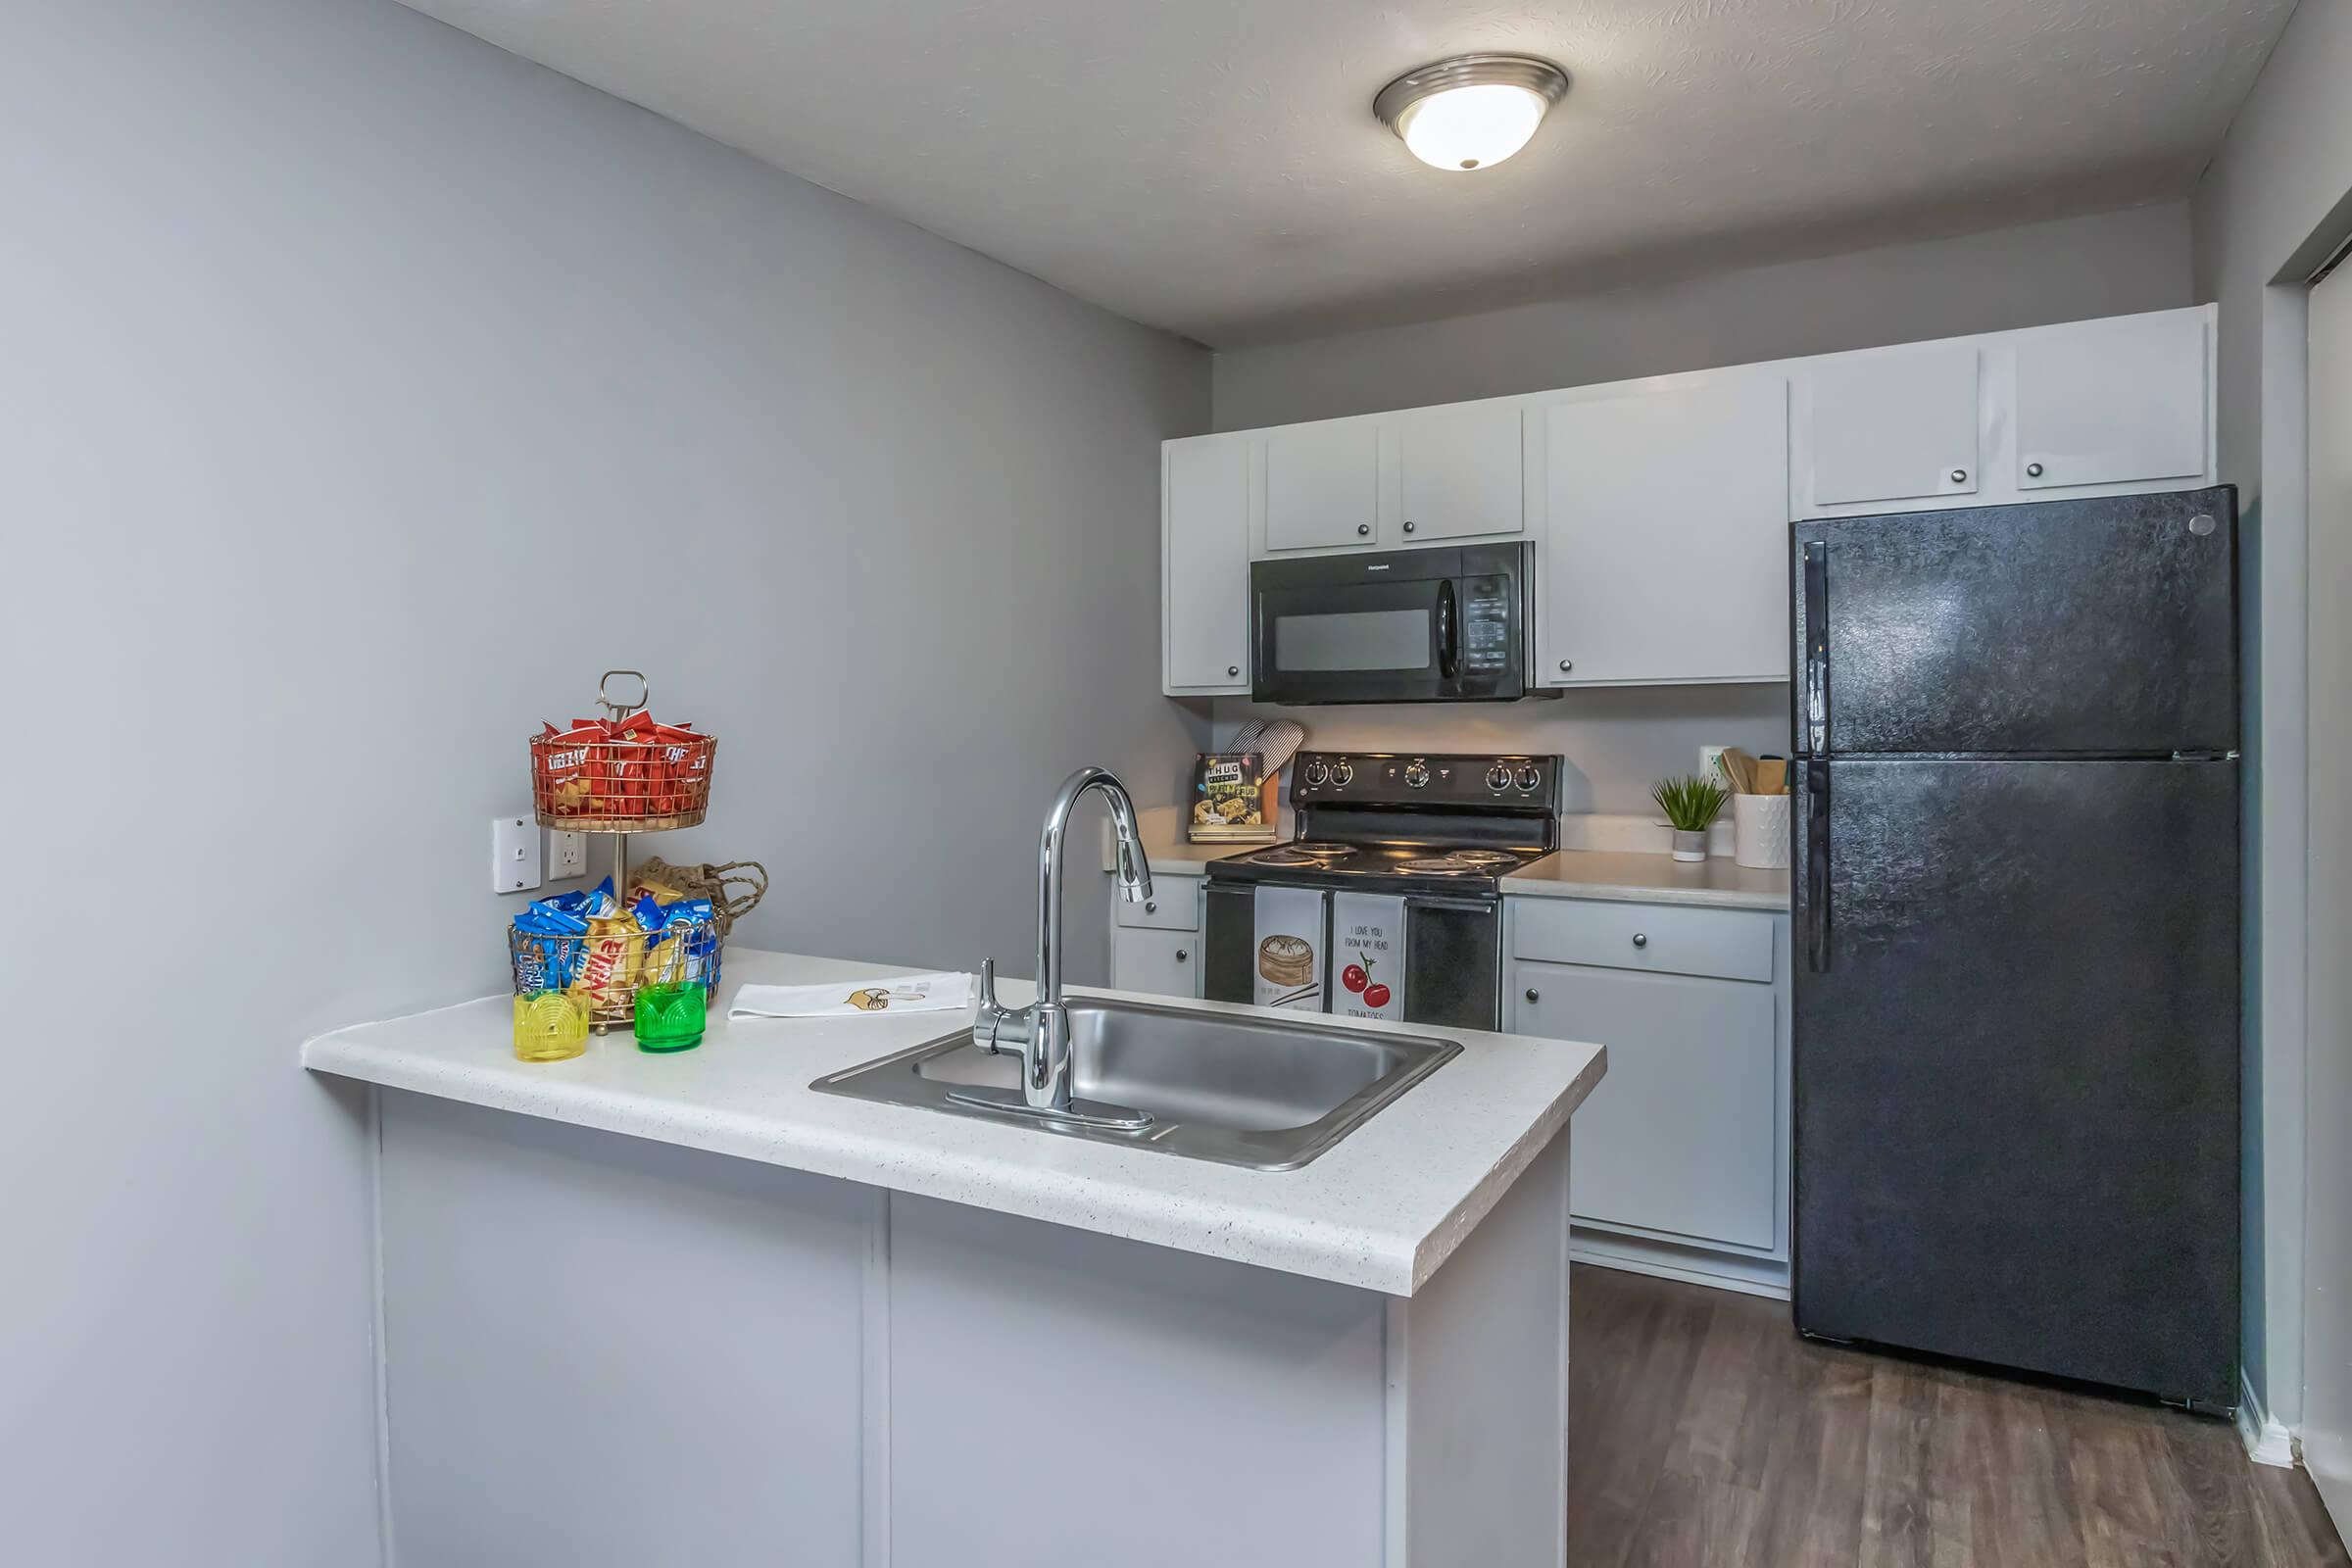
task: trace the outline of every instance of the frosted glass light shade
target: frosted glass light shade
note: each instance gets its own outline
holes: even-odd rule
[[[1525,55],[1467,55],[1434,63],[1391,81],[1374,99],[1373,114],[1400,137],[1415,157],[1432,167],[1454,172],[1482,169],[1508,159],[1528,143],[1552,104],[1560,100],[1569,87],[1566,73],[1553,63]]]

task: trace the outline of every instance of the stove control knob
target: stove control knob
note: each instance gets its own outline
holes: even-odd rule
[[[1538,768],[1529,763],[1518,768],[1514,780],[1518,788],[1523,791],[1533,791],[1542,783],[1542,776]]]
[[[1407,764],[1403,773],[1403,781],[1409,787],[1418,789],[1426,786],[1430,780],[1430,771],[1424,761],[1416,760]]]
[[[1345,760],[1341,760],[1332,765],[1330,773],[1332,782],[1337,785],[1344,786],[1351,782],[1354,775],[1351,764]]]
[[[1488,770],[1487,781],[1490,788],[1499,792],[1510,784],[1512,775],[1509,769],[1501,763],[1496,763]]]
[[[1327,782],[1330,775],[1327,765],[1322,760],[1314,760],[1306,764],[1303,774],[1303,781],[1310,786],[1319,786]]]

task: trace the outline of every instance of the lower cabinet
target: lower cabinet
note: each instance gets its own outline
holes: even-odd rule
[[[1571,1204],[1582,1258],[1772,1294],[1786,1293],[1788,1186],[1786,918],[1767,911],[1719,910],[1547,900],[1513,900],[1535,918],[1512,917],[1503,1027],[1513,1033],[1601,1044],[1608,1052],[1606,1076],[1575,1115],[1571,1138]],[[1637,929],[1620,961],[1608,946],[1565,939],[1612,920]],[[1695,972],[1668,972],[1651,961],[1658,950],[1680,943]],[[1768,964],[1748,961],[1750,949],[1773,955]]]
[[[1200,993],[1200,956],[1198,931],[1168,931],[1119,926],[1114,929],[1112,947],[1112,987],[1119,990],[1170,996],[1198,997]]]
[[[1111,987],[1120,990],[1178,997],[1200,997],[1202,960],[1200,946],[1201,878],[1157,875],[1154,899],[1144,905],[1130,905],[1113,894],[1111,902]]]

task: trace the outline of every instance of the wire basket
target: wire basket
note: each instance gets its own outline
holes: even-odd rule
[[[682,982],[703,984],[707,1003],[718,984],[723,943],[716,917],[676,916],[651,935],[630,915],[591,920],[587,934],[553,935],[510,927],[509,940],[514,994],[527,997],[558,990],[585,997],[596,1030],[632,1026],[636,994],[641,986]]]
[[[535,813],[539,824],[571,831],[625,833],[660,831],[699,825],[707,813],[716,739],[653,721],[648,709],[650,685],[640,671],[616,670],[605,674],[598,701],[611,716],[532,737],[529,742]],[[632,677],[640,683],[635,700],[625,703],[610,697],[610,682],[616,677]]]

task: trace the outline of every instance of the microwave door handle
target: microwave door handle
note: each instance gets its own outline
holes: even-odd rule
[[[1436,609],[1439,673],[1442,679],[1449,682],[1458,678],[1460,634],[1453,583],[1449,578],[1439,581]]]

